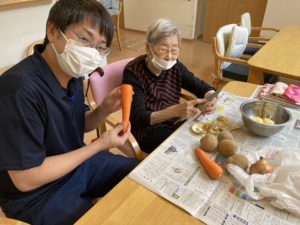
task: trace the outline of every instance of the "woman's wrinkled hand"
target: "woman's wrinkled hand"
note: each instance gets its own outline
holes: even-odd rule
[[[203,109],[203,113],[207,114],[211,114],[215,112],[217,99],[216,97],[214,98],[212,99],[214,100],[205,103],[205,105]]]
[[[183,118],[188,119],[200,113],[201,112],[197,107],[197,106],[205,104],[208,101],[205,99],[197,99],[189,101],[188,101],[178,104],[175,109],[177,113],[178,117],[179,117]]]

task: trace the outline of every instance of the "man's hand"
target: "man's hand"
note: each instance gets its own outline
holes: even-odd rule
[[[102,134],[100,138],[95,141],[96,142],[101,142],[101,144],[105,147],[103,148],[108,148],[117,147],[123,145],[127,140],[130,134],[130,132],[131,126],[129,122],[129,126],[126,132],[124,133],[122,132],[123,126],[123,122],[116,127]]]

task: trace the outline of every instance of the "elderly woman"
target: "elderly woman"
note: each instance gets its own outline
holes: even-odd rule
[[[150,153],[174,131],[182,124],[180,119],[187,119],[200,113],[198,106],[206,103],[205,112],[210,113],[214,111],[214,105],[215,101],[209,102],[202,98],[206,97],[214,92],[214,88],[196,77],[178,60],[180,49],[180,43],[181,39],[179,31],[177,27],[173,21],[166,19],[159,19],[149,26],[147,33],[146,54],[136,58],[125,67],[124,74],[123,83],[132,84],[134,92],[132,104],[130,121],[132,125],[132,132],[143,151]],[[196,95],[198,99],[188,101],[180,102],[180,96],[181,88],[182,88]]]

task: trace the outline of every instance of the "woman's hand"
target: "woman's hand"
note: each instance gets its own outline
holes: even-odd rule
[[[206,114],[211,114],[215,112],[216,106],[217,98],[215,98],[211,101],[206,103],[206,106],[203,112]]]
[[[187,119],[192,117],[200,113],[201,112],[198,108],[199,105],[202,105],[206,103],[208,101],[205,99],[194,99],[196,100],[187,101],[183,103],[181,103],[175,106],[175,109],[177,113],[178,117],[184,118]]]
[[[123,123],[120,124],[114,128],[102,134],[100,138],[94,141],[97,142],[101,142],[101,145],[104,146],[105,149],[108,149],[113,147],[117,147],[123,145],[127,140],[130,134],[130,132],[131,127],[130,122],[127,130],[124,134],[122,131],[123,127]]]
[[[118,88],[114,88],[104,99],[100,107],[106,112],[106,115],[108,115],[120,109],[121,107],[121,94],[120,87],[116,87]]]
[[[215,112],[216,107],[216,103],[218,99],[219,98],[215,97],[210,101],[206,102],[204,107],[203,108],[203,113],[207,114],[211,114]]]

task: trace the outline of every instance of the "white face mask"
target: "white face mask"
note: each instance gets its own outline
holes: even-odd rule
[[[161,71],[163,70],[167,70],[171,68],[176,64],[177,60],[172,60],[168,61],[158,58],[154,53],[151,48],[150,46],[150,50],[152,54],[152,58],[151,61],[154,67],[157,69]]]
[[[62,35],[66,41],[66,44],[64,50],[61,54],[57,52],[52,42],[52,46],[57,57],[58,62],[62,70],[67,74],[73,77],[78,78],[89,74],[102,65],[106,62],[106,56],[101,54],[94,48],[87,47],[81,46],[75,43],[75,41],[71,39],[67,39],[67,38],[62,31],[60,31]]]

